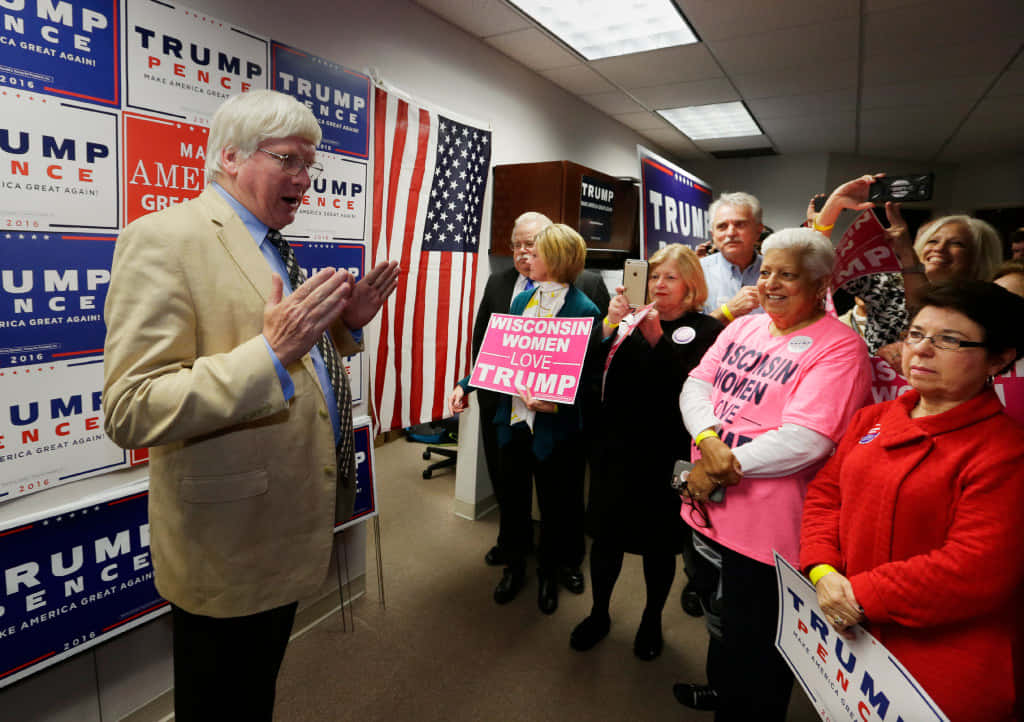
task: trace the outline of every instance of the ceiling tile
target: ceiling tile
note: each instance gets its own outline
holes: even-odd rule
[[[532,23],[510,7],[502,0],[478,0],[468,3],[463,0],[414,0],[420,5],[430,10],[455,25],[459,26],[477,37],[486,37],[532,27]]]
[[[869,54],[864,57],[863,82],[866,87],[900,83],[927,82],[939,79],[990,74],[992,78],[1005,67],[1017,49],[1017,42],[995,37],[990,40],[966,42],[958,45],[936,46],[909,52],[898,46],[891,54]]]
[[[655,113],[647,112],[618,114],[611,116],[616,120],[638,131],[657,130],[671,130],[663,119]]]
[[[695,145],[699,148],[708,152],[750,149],[768,147],[772,145],[771,141],[764,135],[756,135],[754,136],[748,136],[729,138],[709,139],[694,141]]]
[[[684,135],[675,129],[668,128],[643,131],[640,134],[665,148],[685,157],[706,157],[706,154]]]
[[[612,91],[614,92],[603,93],[581,96],[583,100],[598,108],[607,114],[613,115],[644,111],[644,108],[620,91]]]
[[[822,138],[834,135],[845,138],[854,136],[856,129],[856,112],[849,112],[810,116],[794,116],[771,118],[764,119],[761,123],[762,128],[766,134],[774,139],[778,136],[802,134]]]
[[[722,77],[716,79],[661,85],[645,88],[638,88],[632,91],[635,97],[650,109],[662,109],[736,101],[741,98],[728,80]]]
[[[1024,69],[1017,70],[1012,68],[1002,76],[989,93],[989,97],[1002,97],[1016,95],[1024,95]],[[1017,62],[1014,67],[1020,66],[1021,62]],[[1023,53],[1020,58],[1024,58]]]
[[[861,107],[865,109],[932,104],[951,103],[961,107],[967,102],[968,107],[978,100],[992,80],[991,75],[977,75],[973,76],[936,78],[927,81],[866,86],[862,90]]]
[[[593,61],[589,65],[611,81],[628,90],[665,84],[666,80],[684,82],[722,77],[722,72],[703,44],[693,44]]]
[[[684,13],[702,39],[706,41],[734,38],[755,33],[802,26],[840,18],[857,16],[857,5],[846,0],[773,0],[769,2],[752,2],[748,0],[683,0],[680,4]]]
[[[766,119],[784,117],[826,115],[856,110],[856,92],[853,88],[845,90],[834,90],[816,94],[752,99],[746,103],[758,121]]]
[[[746,99],[808,94],[819,86],[815,79],[820,76],[822,67],[828,67],[830,88],[838,90],[856,88],[858,73],[856,60],[839,61],[826,65],[807,63],[789,68],[781,68],[731,75],[732,80]]]
[[[858,22],[854,17],[815,25],[784,29],[726,40],[708,41],[709,47],[727,74],[755,73],[778,68],[821,68],[838,61],[856,59],[858,48]],[[805,77],[807,84],[818,84],[821,78],[819,71]]]
[[[945,138],[949,136],[970,109],[970,103],[955,104],[948,103],[939,105],[867,109],[862,109],[860,116],[861,137],[876,133],[893,137],[912,137]]]
[[[581,59],[567,50],[536,27],[486,38],[485,42],[530,68],[538,71],[578,65]]]
[[[582,63],[574,66],[543,71],[539,73],[574,94],[581,95],[593,94],[615,90],[614,86],[588,67]]]
[[[1002,37],[1020,43],[1020,29],[1024,21],[1024,4],[1017,0],[942,0],[926,6],[910,6],[866,14],[864,21],[864,51],[867,56],[888,54],[895,48],[908,55],[918,51],[962,44],[967,37],[990,40]]]

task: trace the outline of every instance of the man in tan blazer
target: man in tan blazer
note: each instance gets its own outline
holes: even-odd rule
[[[176,720],[271,719],[276,679],[299,599],[318,590],[328,570],[335,520],[350,516],[356,488],[348,473],[355,463],[341,452],[343,417],[337,398],[351,399],[343,366],[333,388],[328,364],[316,342],[328,331],[340,356],[362,350],[351,334],[370,321],[397,283],[397,263],[381,263],[356,284],[345,270],[323,269],[293,289],[277,231],[290,224],[313,177],[323,170],[314,157],[322,132],[308,107],[274,91],[254,91],[231,98],[214,115],[207,152],[208,186],[197,199],[143,217],[128,226],[118,239],[106,307],[104,410],[107,435],[124,448],[150,447],[150,534],[157,589],[173,606]]]

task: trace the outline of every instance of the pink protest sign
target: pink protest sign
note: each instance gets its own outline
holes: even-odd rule
[[[528,388],[535,398],[565,404],[574,404],[594,318],[530,318],[514,315],[492,314],[469,383],[474,387],[518,396],[520,388]]]
[[[896,254],[885,236],[885,230],[871,210],[866,210],[857,217],[842,237],[836,249],[837,261],[832,277],[832,288],[838,288],[849,281],[862,276],[875,273],[898,271],[902,268]]]
[[[993,383],[994,389],[1005,407],[1006,413],[1024,426],[1024,358],[1018,360],[1008,371],[994,378]]]
[[[906,378],[897,370],[879,356],[871,356],[870,360],[872,367],[872,399],[874,403],[879,403],[892,400],[907,391],[911,388]]]

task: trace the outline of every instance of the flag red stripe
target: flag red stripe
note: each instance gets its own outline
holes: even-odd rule
[[[374,195],[372,253],[373,265],[379,257],[379,248],[383,239],[386,248],[383,258],[390,259],[390,250],[387,237],[382,239],[381,233],[383,210],[383,189],[385,154],[387,106],[388,97],[386,92],[378,88],[375,93],[375,112]],[[371,410],[376,422],[375,427],[380,425],[379,401],[383,396],[386,373],[388,340],[390,331],[388,303],[382,307],[376,358],[376,369],[374,376],[373,404]]]
[[[420,109],[418,115],[419,120],[415,163],[406,204],[406,221],[402,239],[402,249],[401,268],[412,268],[412,256],[414,248],[419,249],[419,244],[415,242],[416,219],[420,202],[430,134],[431,117],[427,111]],[[408,425],[401,420],[401,409],[404,387],[402,356],[401,349],[409,341],[401,337],[405,324],[405,313],[409,291],[409,274],[397,290],[394,323],[399,335],[393,354],[395,371],[394,419],[400,420],[400,426]],[[417,306],[422,303],[421,280],[417,280],[417,285],[414,302]],[[423,358],[413,353],[413,370],[421,366],[416,360]],[[414,335],[413,343],[421,339]],[[419,373],[412,373],[413,377],[419,378]]]
[[[438,281],[437,286],[440,292],[437,304],[437,332],[434,359],[435,401],[432,407],[432,419],[444,418],[443,407],[439,414],[437,406],[437,384],[443,385],[446,374],[447,361],[449,354],[449,327],[452,311],[453,300],[450,295],[452,268],[452,253],[443,253],[440,257],[440,266],[438,270]]]
[[[412,329],[412,355],[414,372],[411,379],[410,396],[410,419],[419,419],[422,408],[423,381],[429,360],[425,358],[424,349],[425,322],[424,321],[426,304],[425,299],[433,285],[427,283],[430,261],[432,254],[427,251],[420,255],[416,295]],[[443,291],[438,289],[437,298],[428,300],[437,307],[438,325],[442,324],[442,310],[440,303],[443,298]]]
[[[383,195],[380,191],[383,187],[383,172],[385,153],[385,130],[387,106],[387,94],[378,87],[375,91],[374,148],[374,188],[372,229],[371,264],[375,264],[378,257],[377,254],[380,241],[383,201]]]

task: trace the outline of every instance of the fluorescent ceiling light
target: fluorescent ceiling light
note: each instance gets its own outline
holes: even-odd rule
[[[761,135],[762,131],[743,103],[738,101],[732,102],[670,109],[656,111],[693,140],[698,140]]]
[[[635,53],[698,42],[697,38],[671,0],[508,0],[512,5],[516,6],[588,60]]]

